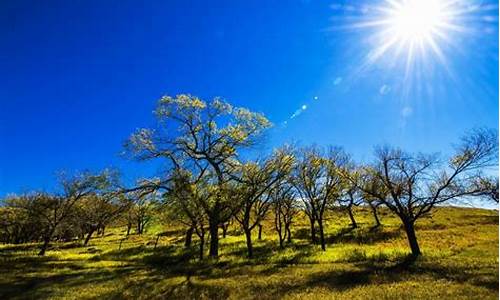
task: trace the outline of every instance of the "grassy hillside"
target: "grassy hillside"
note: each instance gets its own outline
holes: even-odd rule
[[[361,228],[349,230],[349,221],[345,214],[331,213],[328,217],[326,232],[329,244],[326,253],[308,242],[308,225],[305,219],[297,220],[293,228],[294,242],[283,250],[279,249],[276,235],[270,222],[264,227],[263,241],[257,241],[255,232],[255,259],[247,260],[244,238],[235,226],[229,230],[229,236],[221,240],[221,258],[217,261],[198,261],[196,243],[191,251],[182,249],[182,232],[178,228],[156,224],[143,236],[132,235],[124,239],[124,228],[112,228],[102,237],[93,238],[86,248],[76,243],[54,244],[45,258],[36,256],[36,245],[1,245],[0,251],[0,299],[96,299],[144,299],[148,298],[173,299],[305,299],[498,299],[498,211],[447,207],[438,209],[430,216],[418,222],[417,233],[424,255],[412,266],[404,267],[401,263],[409,252],[404,233],[396,219],[386,212],[382,212],[381,219],[384,226],[377,230],[371,230],[372,220],[369,210],[359,209],[355,212]],[[161,239],[154,250],[155,233],[165,231],[169,234]]]

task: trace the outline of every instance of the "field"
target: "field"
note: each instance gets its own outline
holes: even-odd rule
[[[75,242],[54,244],[45,257],[36,256],[36,244],[12,245],[0,245],[0,299],[226,299],[463,299],[498,299],[498,211],[466,208],[442,207],[417,223],[417,235],[424,255],[409,267],[403,262],[409,252],[405,235],[397,220],[386,211],[381,212],[382,228],[372,229],[372,218],[368,210],[359,207],[355,213],[360,228],[350,230],[348,216],[334,211],[328,215],[326,231],[328,240],[327,251],[323,253],[318,245],[309,245],[308,223],[301,217],[292,228],[294,239],[283,251],[279,249],[276,235],[270,221],[265,225],[262,240],[258,241],[255,231],[255,259],[247,259],[244,237],[234,224],[229,230],[227,237],[221,239],[220,260],[197,260],[197,243],[189,250],[183,249],[183,235],[180,228],[154,223],[145,235],[132,235],[125,239],[125,228],[111,228],[101,237],[94,237],[86,248]],[[154,244],[157,232],[166,232],[155,249]]]

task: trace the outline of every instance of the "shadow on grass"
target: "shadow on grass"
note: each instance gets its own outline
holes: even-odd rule
[[[326,238],[327,244],[344,243],[371,244],[384,241],[388,241],[397,238],[401,236],[401,231],[398,229],[389,231],[384,229],[381,225],[377,227],[371,227],[370,229],[360,228],[356,228],[348,227],[343,229],[339,232]]]
[[[118,261],[131,263],[120,266],[100,269],[87,268],[86,261],[75,262],[56,259],[52,257],[23,256],[14,251],[29,251],[36,249],[37,245],[17,245],[0,252],[0,273],[7,274],[13,270],[17,270],[6,279],[0,279],[0,299],[50,298],[58,290],[81,286],[91,286],[113,281],[122,282],[123,288],[118,287],[99,298],[126,298],[153,297],[169,299],[222,299],[230,297],[230,290],[220,283],[209,283],[205,280],[256,276],[265,277],[285,273],[288,268],[298,267],[318,250],[316,245],[303,242],[287,244],[288,250],[285,257],[274,259],[276,253],[282,251],[275,241],[256,242],[254,249],[255,259],[244,259],[247,250],[243,242],[239,241],[234,243],[227,243],[233,247],[223,254],[220,260],[197,260],[198,244],[194,242],[192,248],[184,249],[178,245],[158,246],[156,249],[142,245],[102,253],[93,256],[90,261]],[[412,257],[402,256],[396,258],[396,262],[391,262],[375,257],[366,257],[365,252],[353,253],[348,260],[352,264],[331,268],[319,269],[306,276],[305,280],[300,279],[278,283],[263,281],[257,282],[253,288],[261,289],[267,298],[279,298],[286,294],[298,292],[317,287],[321,287],[333,290],[346,290],[362,285],[399,282],[406,280],[410,277],[422,275],[437,279],[444,279],[462,284],[470,284],[486,288],[493,291],[498,291],[498,280],[495,276],[498,271],[488,269],[484,274],[466,266],[450,266],[433,261],[421,260],[413,261]],[[356,229],[346,228],[330,238],[329,243],[371,243],[393,239],[400,236],[401,230],[388,231],[383,228],[372,230],[361,228]],[[145,271],[141,278],[130,281],[125,279],[138,271]],[[173,277],[180,277],[180,282],[167,284],[158,282]],[[294,238],[300,239],[300,232],[295,232]],[[304,231],[309,239],[309,229],[304,227]]]
[[[17,264],[15,268],[22,268],[14,275],[10,275],[8,280],[0,280],[0,299],[37,299],[50,298],[54,293],[56,289],[61,287],[65,289],[87,285],[91,286],[95,284],[103,283],[107,281],[111,281],[131,273],[138,269],[134,267],[105,268],[98,270],[94,270],[90,271],[81,265],[58,261],[59,263],[37,260],[35,264],[32,262],[24,268],[22,264]],[[38,276],[29,276],[29,272],[38,272]],[[4,271],[4,266],[0,266],[0,271]],[[62,272],[62,274],[52,274],[55,272]]]
[[[333,291],[341,291],[351,289],[362,285],[395,283],[405,281],[411,277],[417,275],[427,275],[437,280],[444,279],[461,284],[467,283],[473,285],[489,289],[498,292],[498,279],[490,272],[485,273],[486,277],[476,273],[467,272],[467,268],[443,266],[434,262],[421,262],[410,255],[403,257],[400,261],[391,264],[368,261],[355,264],[353,268],[348,270],[342,269],[323,272],[317,272],[307,277],[305,282],[298,283],[287,283],[265,287],[271,294],[268,298],[281,297],[287,294],[291,294],[298,293],[318,287],[326,288]]]

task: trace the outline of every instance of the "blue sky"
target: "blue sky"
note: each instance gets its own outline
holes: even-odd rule
[[[127,161],[119,156],[123,142],[136,128],[151,126],[154,121],[152,111],[158,98],[165,94],[189,93],[205,98],[220,96],[233,103],[264,113],[274,124],[262,149],[293,141],[303,144],[341,145],[359,161],[370,161],[374,145],[388,143],[413,151],[449,153],[453,142],[467,129],[479,126],[498,128],[498,3],[471,0],[451,22],[465,30],[442,30],[446,41],[437,41],[443,61],[427,48],[426,55],[414,59],[408,71],[407,55],[396,56],[389,51],[375,60],[369,58],[386,38],[376,26],[357,26],[367,19],[378,18],[375,7],[387,5],[386,2],[364,1],[197,1],[13,1],[0,1],[0,172],[0,195],[32,189],[50,190],[55,184],[56,170],[99,169],[112,166],[120,168],[127,180],[155,172],[156,167]]]

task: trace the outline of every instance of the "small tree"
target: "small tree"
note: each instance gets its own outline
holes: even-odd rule
[[[203,177],[193,178],[192,174],[185,170],[178,169],[173,174],[171,184],[169,190],[165,196],[165,203],[170,210],[169,214],[171,219],[176,220],[188,227],[186,234],[185,246],[188,247],[191,245],[191,237],[194,231],[200,240],[199,249],[199,259],[202,260],[204,256],[204,248],[208,224],[208,218],[202,205],[208,202],[211,196],[210,189],[207,185]]]
[[[93,174],[86,172],[69,177],[61,176],[60,182],[62,187],[62,193],[58,195],[50,195],[46,193],[36,193],[31,196],[30,200],[24,208],[28,210],[39,218],[43,220],[42,239],[43,243],[40,250],[39,255],[43,256],[56,231],[60,226],[73,212],[75,205],[80,201],[89,195],[96,194],[110,187],[110,172],[106,170],[99,174]]]
[[[274,185],[270,193],[273,205],[274,205],[274,222],[276,233],[277,231],[280,248],[284,248],[284,241],[292,242],[291,228],[294,218],[299,211],[296,200],[296,194],[292,185],[288,182],[288,178],[283,178]]]
[[[94,232],[100,230],[103,235],[104,233],[104,228],[122,213],[130,208],[130,202],[125,198],[123,194],[111,193],[100,195],[90,195],[84,198],[78,203],[77,207],[79,211],[78,216],[78,223],[80,223],[82,228],[84,228],[86,233],[86,237],[83,244],[86,246]]]
[[[42,230],[45,221],[41,219],[39,215],[35,214],[36,210],[32,207],[38,204],[36,200],[40,193],[31,193],[18,196],[16,195],[10,195],[4,200],[3,207],[0,207],[0,242],[17,244],[38,241],[42,235]]]
[[[251,232],[257,226],[259,226],[259,237],[261,233],[261,223],[264,219],[272,204],[270,194],[272,186],[290,172],[294,158],[285,151],[278,150],[267,160],[261,164],[252,162],[242,165],[241,170],[241,177],[237,179],[238,183],[234,189],[234,196],[241,205],[241,209],[235,214],[235,218],[240,224],[245,234],[249,258],[253,257],[253,250]]]
[[[358,226],[354,216],[353,209],[354,206],[358,206],[363,203],[362,193],[359,187],[360,183],[360,173],[358,169],[351,163],[347,164],[344,173],[343,171],[344,176],[348,176],[350,178],[348,180],[344,180],[345,188],[344,192],[343,197],[339,199],[340,204],[347,210],[351,223],[351,228],[357,228]]]
[[[304,205],[304,210],[310,221],[312,242],[316,243],[316,230],[315,225],[317,222],[320,236],[320,241],[322,250],[326,251],[326,246],[324,234],[324,213],[327,206],[341,197],[344,189],[344,182],[342,178],[342,169],[348,161],[347,155],[340,148],[330,148],[326,156],[322,155],[319,149],[315,148],[305,148],[300,152],[292,180]]]

